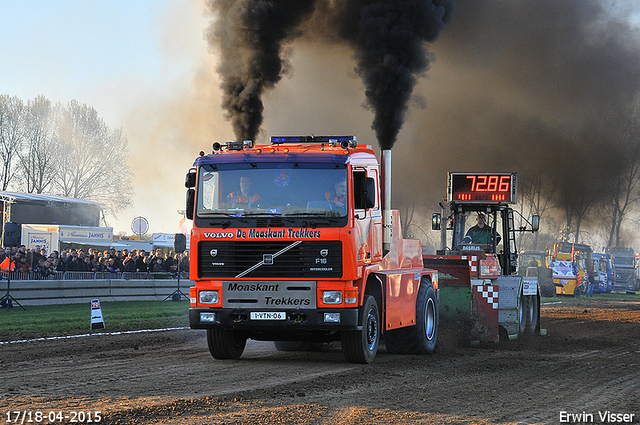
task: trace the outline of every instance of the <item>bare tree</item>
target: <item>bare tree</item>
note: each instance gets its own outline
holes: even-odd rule
[[[3,191],[7,189],[13,177],[13,167],[22,141],[23,133],[24,103],[18,98],[5,95],[0,95],[0,160],[3,166],[1,187]]]
[[[629,118],[617,126],[621,131],[621,135],[608,146],[607,152],[610,159],[606,167],[609,172],[609,184],[608,195],[603,209],[608,213],[610,220],[608,246],[619,246],[621,241],[621,228],[632,207],[640,202],[640,148],[639,144],[640,138],[640,126],[637,121],[638,105],[634,105],[635,114],[629,114]]]
[[[605,180],[601,174],[602,170],[598,163],[598,158],[585,150],[571,148],[571,142],[564,141],[567,145],[565,150],[559,150],[559,154],[550,165],[553,172],[551,173],[556,189],[554,193],[554,203],[565,212],[566,227],[574,234],[574,242],[578,244],[582,224],[592,210],[606,197]]]
[[[548,176],[551,170],[545,169],[537,169],[539,170],[525,172],[519,175],[518,189],[523,198],[523,212],[525,217],[530,217],[537,214],[542,219],[547,211],[552,208],[551,200],[555,190],[555,181]],[[537,249],[539,236],[539,232],[534,232],[533,237],[532,250]],[[520,233],[520,239],[519,244],[521,247],[524,233]]]
[[[55,164],[56,176],[54,183],[55,191],[64,196],[90,200],[102,203],[107,211],[116,212],[131,204],[133,189],[131,181],[131,173],[127,165],[128,142],[121,128],[111,131],[93,108],[72,100],[63,111],[57,128]]]
[[[54,136],[54,121],[59,114],[60,105],[55,109],[49,100],[39,95],[33,101],[29,101],[25,110],[24,145],[19,155],[21,170],[20,174],[27,193],[42,193],[52,185],[55,177],[54,165],[55,161]]]
[[[408,229],[413,223],[413,218],[415,210],[415,204],[413,204],[409,207],[404,208],[404,212],[403,217],[401,220],[402,226],[402,233],[405,237],[409,235],[410,233]]]
[[[607,204],[605,206],[605,210],[609,211],[611,221],[610,226],[608,240],[607,242],[608,246],[616,246],[620,245],[622,224],[628,214],[631,207],[639,201],[638,186],[640,182],[640,156],[636,153],[630,156],[624,164],[620,164],[625,168],[619,173],[613,176],[612,180]]]

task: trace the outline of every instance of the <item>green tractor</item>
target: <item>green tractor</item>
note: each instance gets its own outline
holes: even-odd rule
[[[552,271],[547,264],[547,255],[545,251],[521,251],[518,258],[518,274],[522,276],[537,276],[540,288],[541,294],[544,297],[556,297],[556,290],[553,280]]]

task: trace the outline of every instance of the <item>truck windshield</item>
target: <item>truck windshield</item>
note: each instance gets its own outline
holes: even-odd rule
[[[633,257],[625,257],[617,255],[614,259],[616,266],[625,266],[632,267],[634,266],[635,258]]]
[[[243,164],[202,165],[198,171],[196,215],[200,217],[229,216],[245,217],[262,215],[298,217],[342,217],[347,215],[347,207],[350,203],[348,198],[346,165],[326,164],[292,164],[254,163]]]

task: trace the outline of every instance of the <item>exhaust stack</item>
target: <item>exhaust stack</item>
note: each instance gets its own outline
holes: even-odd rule
[[[381,171],[382,185],[383,219],[383,250],[385,254],[390,251],[392,235],[392,225],[391,202],[391,150],[381,150],[382,159],[381,163],[382,167]]]

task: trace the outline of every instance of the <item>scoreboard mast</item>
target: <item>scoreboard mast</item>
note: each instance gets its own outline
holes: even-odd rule
[[[450,172],[448,180],[448,201],[458,203],[504,204],[517,204],[517,172],[503,173],[481,173],[459,172]]]

